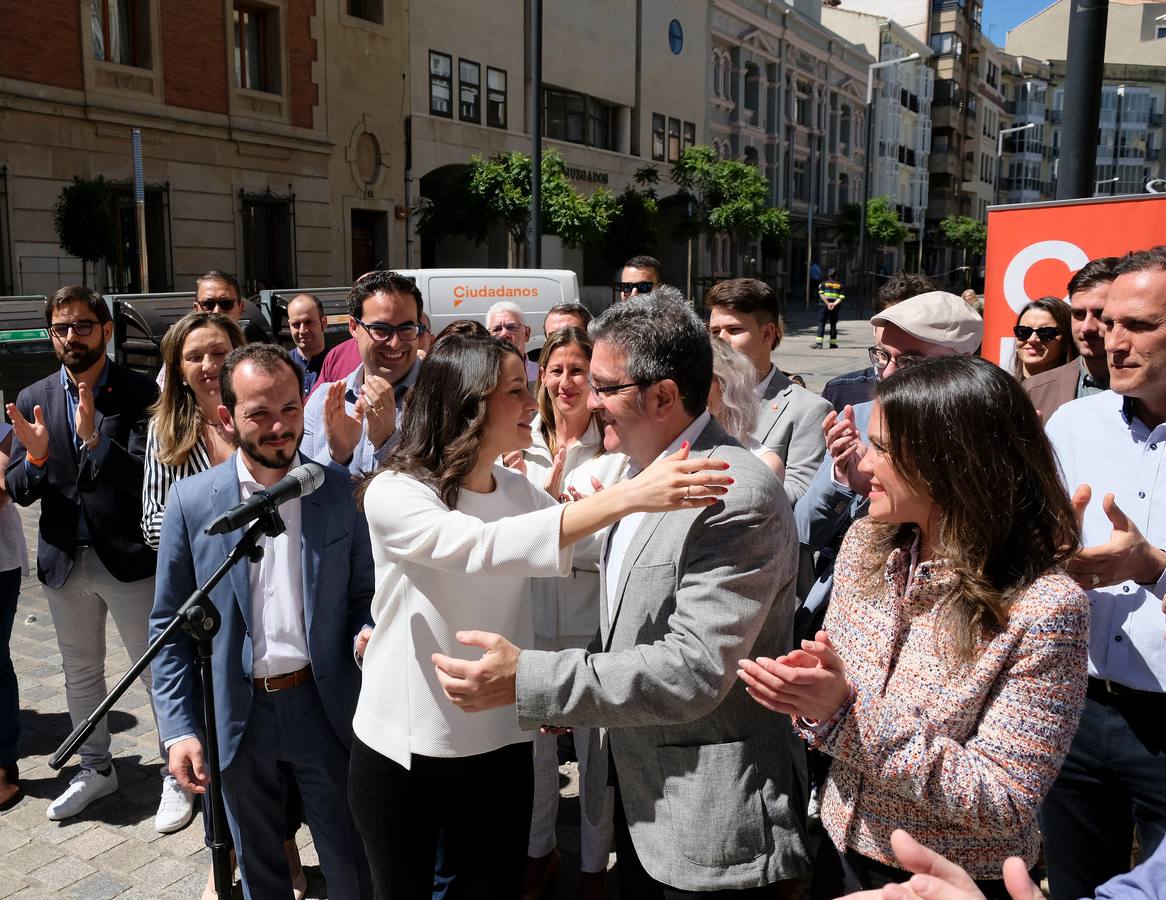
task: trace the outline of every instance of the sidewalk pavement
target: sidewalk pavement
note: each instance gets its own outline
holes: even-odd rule
[[[74,757],[60,774],[49,768],[48,759],[72,730],[67,710],[58,648],[44,593],[34,575],[24,580],[10,647],[20,687],[21,713],[21,778],[26,796],[16,807],[0,815],[0,898],[92,900],[201,897],[210,863],[209,851],[204,847],[201,817],[176,835],[159,835],[152,822],[161,791],[156,733],[145,689],[139,683],[131,687],[110,716],[113,753],[121,790],[95,803],[79,816],[61,823],[46,820],[47,805],[64,790],[78,766]],[[810,390],[819,390],[830,377],[867,366],[866,348],[872,342],[868,323],[845,317],[840,323],[840,349],[812,350],[818,310],[788,309],[786,335],[774,358],[782,370],[803,375]],[[576,765],[561,766],[562,799],[557,830],[563,858],[559,887],[549,896],[563,900],[577,895],[579,806]],[[309,898],[327,896],[308,827],[302,827],[297,838],[309,880]],[[112,621],[107,628],[107,678],[110,687],[130,665]],[[30,553],[35,552],[38,505],[21,511]]]

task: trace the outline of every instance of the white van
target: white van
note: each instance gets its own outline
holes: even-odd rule
[[[400,274],[414,278],[422,294],[425,311],[429,315],[434,333],[438,333],[451,322],[460,319],[473,319],[485,324],[486,312],[496,303],[504,300],[515,303],[523,312],[531,332],[528,351],[543,345],[542,321],[551,307],[564,302],[579,302],[579,289],[576,274],[568,270],[534,269],[450,269],[430,269],[398,270]]]
[[[497,301],[505,300],[516,303],[523,312],[531,331],[528,352],[540,349],[543,343],[542,321],[551,307],[564,302],[579,302],[580,294],[576,274],[568,270],[537,269],[436,268],[432,269],[398,269],[397,273],[414,279],[421,291],[424,309],[430,318],[435,335],[451,322],[460,319],[473,319],[485,325],[486,313]],[[286,305],[298,292],[312,293],[322,301],[327,319],[326,341],[330,347],[348,337],[348,318],[346,302],[349,287],[325,287],[262,291],[259,303],[279,338],[286,343],[291,342],[286,327]]]

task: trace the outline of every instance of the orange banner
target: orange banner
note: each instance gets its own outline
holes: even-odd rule
[[[1011,362],[1014,344],[1012,330],[1020,310],[1032,299],[1050,295],[1067,299],[1067,281],[1090,259],[1105,256],[1121,256],[1128,252],[1166,243],[1166,195],[1144,194],[1108,198],[1019,205],[989,209],[986,259],[983,357],[1005,366]]]

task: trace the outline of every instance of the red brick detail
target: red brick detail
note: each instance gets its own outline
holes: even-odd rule
[[[84,85],[81,38],[80,5],[74,0],[0,0],[0,76],[67,89],[82,90]]]
[[[228,89],[230,76],[226,44],[225,8],[222,0],[182,0],[178,2],[164,1],[158,4],[161,12],[160,29],[162,47],[164,100],[168,105],[224,114],[229,110]]]
[[[311,23],[316,10],[316,0],[287,0],[287,37],[288,83],[286,93],[290,102],[290,120],[292,125],[311,129],[313,122],[313,108],[318,104],[318,87],[312,80],[312,64],[317,58],[317,42],[311,35]]]

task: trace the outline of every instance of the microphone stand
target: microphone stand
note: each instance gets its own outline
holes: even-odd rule
[[[203,585],[194,591],[143,654],[123,676],[90,716],[74,729],[49,760],[50,767],[59,771],[162,649],[182,630],[196,641],[199,675],[201,680],[205,734],[204,751],[210,778],[208,793],[211,815],[211,854],[215,889],[219,897],[229,897],[234,881],[227,838],[228,830],[222,793],[217,737],[212,668],[213,639],[220,627],[218,611],[210,597],[210,592],[235,565],[245,558],[258,563],[264,551],[258,542],[262,536],[277,536],[285,531],[286,527],[276,507],[264,511],[246,530],[224,562]]]

